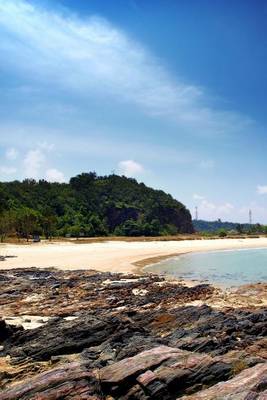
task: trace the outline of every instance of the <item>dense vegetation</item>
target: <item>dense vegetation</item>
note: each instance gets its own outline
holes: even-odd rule
[[[265,235],[267,232],[267,227],[263,225],[257,224],[244,224],[229,222],[223,222],[219,219],[215,221],[193,220],[193,225],[196,232],[205,233],[217,234],[221,234],[221,236],[226,236],[223,234],[232,233],[242,234],[244,233],[249,234],[253,233],[258,234],[264,233]]]
[[[190,214],[184,205],[162,191],[152,189],[132,179],[115,175],[99,177],[94,173],[84,173],[70,179],[70,183],[50,183],[44,180],[29,180],[0,183],[0,234],[3,241],[5,235],[11,234],[27,238],[31,235],[38,234],[44,235],[48,238],[52,236],[104,236],[108,235],[129,236],[154,236],[194,232]]]

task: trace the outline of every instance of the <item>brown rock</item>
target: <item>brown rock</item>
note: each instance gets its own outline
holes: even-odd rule
[[[187,400],[258,400],[262,400],[267,398],[267,363],[263,363],[247,369],[228,381],[219,383],[206,390],[201,391],[196,394],[189,396],[183,396],[182,399]]]
[[[156,366],[160,364],[165,360],[170,358],[184,355],[185,352],[179,349],[171,348],[167,346],[159,346],[157,347],[143,352],[133,357],[127,358],[109,366],[105,367],[100,370],[100,378],[101,382],[117,383],[117,384],[134,375],[140,374],[150,368]]]
[[[31,379],[19,384],[15,385],[11,389],[2,391],[0,395],[0,400],[52,400],[69,398],[67,399],[96,399],[94,400],[100,399],[95,393],[96,391],[93,383],[94,381],[94,375],[88,371],[85,363],[74,362],[67,364],[61,368],[53,369],[47,372],[42,373]]]

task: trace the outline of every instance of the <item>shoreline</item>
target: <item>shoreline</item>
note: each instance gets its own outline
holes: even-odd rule
[[[174,277],[165,273],[158,271],[147,271],[147,268],[155,266],[159,264],[163,261],[182,256],[183,255],[196,254],[209,253],[234,252],[252,250],[263,250],[267,247],[247,247],[245,248],[234,248],[214,250],[209,250],[189,251],[182,253],[177,253],[156,257],[146,258],[133,264],[136,265],[137,269],[136,273],[141,274],[156,274],[163,277],[168,280],[172,281],[176,281],[190,287],[200,284],[207,283],[218,289],[225,291],[234,289],[247,284],[247,283],[236,285],[226,286],[225,284],[208,280],[198,279],[185,279],[180,276]],[[255,284],[255,282],[250,282],[250,284]]]
[[[92,269],[102,272],[141,273],[146,266],[154,264],[170,258],[193,252],[207,252],[267,248],[267,238],[247,238],[245,239],[216,239],[173,241],[137,241],[133,242],[115,241],[109,241],[98,243],[88,243],[76,245],[77,244],[61,241],[43,242],[36,244],[25,245],[3,244],[0,245],[0,255],[8,258],[0,262],[0,269],[27,268],[33,267],[42,268],[50,268],[52,267],[63,270]]]
[[[104,242],[79,244],[62,241],[43,242],[36,244],[17,245],[5,244],[0,244],[0,255],[8,256],[4,261],[0,262],[0,270],[11,270],[15,268],[31,268],[33,267],[42,269],[51,268],[55,268],[61,270],[86,270],[90,269],[102,272],[106,272],[143,275],[156,274],[170,281],[175,281],[180,284],[191,287],[201,284],[209,284],[218,289],[225,291],[229,289],[224,286],[210,281],[199,279],[185,279],[182,277],[173,278],[166,275],[151,271],[145,271],[146,267],[152,266],[169,259],[192,253],[202,253],[226,251],[240,251],[250,249],[262,249],[267,248],[267,238],[251,238],[239,239],[215,239],[175,241],[166,241],[162,242],[156,241],[145,242],[141,241],[130,242],[118,241],[108,241]]]
[[[191,391],[192,381],[196,383],[197,391],[194,399],[205,398],[213,400],[217,382],[232,391],[232,379],[237,379],[243,386],[255,368],[267,370],[266,355],[266,342],[263,336],[266,326],[267,283],[241,286],[235,291],[224,291],[214,285],[197,281],[170,280],[157,274],[133,275],[133,271],[118,273],[118,269],[96,272],[85,268],[80,270],[63,267],[57,269],[45,268],[41,270],[30,268],[16,270],[8,269],[0,271],[2,280],[2,306],[0,318],[1,327],[6,336],[0,344],[0,372],[3,376],[0,389],[6,399],[23,398],[37,395],[54,397],[65,390],[77,397],[77,385],[84,393],[84,388],[96,398],[117,398],[119,388],[121,398],[131,397],[135,390],[140,399],[147,395],[146,387],[150,384],[150,378],[164,386],[165,392],[173,397],[173,380],[182,376],[185,387],[181,393],[179,386],[175,398],[187,393],[187,386]],[[142,254],[163,251],[152,245],[143,249],[141,245],[112,247],[108,242],[104,247],[100,246],[79,247],[91,261],[120,260],[131,260]],[[34,252],[31,262],[42,256],[41,261],[49,264],[50,257],[68,256],[68,264],[72,265],[71,257],[79,255],[72,246],[40,244],[27,247],[26,256]],[[123,268],[142,268],[154,262],[192,252],[192,245],[186,252],[180,248],[175,252],[142,258],[138,257],[137,264],[125,264]],[[219,251],[240,250],[236,243],[227,242],[227,248],[214,249],[223,245],[219,242],[209,250],[203,249],[198,251]],[[6,259],[11,263],[26,263],[25,248],[21,248],[17,258]],[[242,249],[259,248],[259,242],[243,243]],[[260,375],[256,382],[259,388],[265,376]],[[207,389],[207,377],[211,377],[211,386]],[[213,390],[210,397],[205,396],[206,390]],[[136,366],[142,371],[137,377]],[[169,243],[168,249],[172,248],[173,243]],[[262,242],[260,248],[267,248]],[[76,263],[85,260],[81,257]]]

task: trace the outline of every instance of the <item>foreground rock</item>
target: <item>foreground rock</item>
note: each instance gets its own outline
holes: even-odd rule
[[[98,273],[94,271],[63,271],[30,269],[24,270],[0,271],[1,288],[0,295],[0,305],[2,321],[0,319],[0,400],[23,399],[46,400],[61,399],[143,399],[246,399],[265,399],[267,376],[267,311],[264,305],[264,285],[247,286],[231,293],[223,293],[205,284],[189,288],[175,282],[169,282],[157,276],[145,276]],[[240,307],[231,307],[234,301]],[[20,323],[29,329],[16,326]],[[251,298],[246,304],[245,297]]]
[[[218,400],[222,399],[235,400],[266,400],[267,396],[267,363],[263,364],[260,364],[246,370],[227,382],[220,383],[214,386],[195,395],[182,397],[182,399],[195,400],[199,400],[203,399],[208,400]]]
[[[87,399],[96,400],[101,398],[95,395],[97,388],[91,383],[92,375],[86,368],[86,364],[76,363],[71,363],[61,368],[53,369],[49,372],[40,374],[34,378],[16,386],[10,390],[4,391],[0,395],[0,400],[8,400],[15,399],[19,400],[34,399],[38,400],[53,399]]]

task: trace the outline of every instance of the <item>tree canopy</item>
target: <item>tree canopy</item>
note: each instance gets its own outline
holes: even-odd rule
[[[215,221],[193,220],[193,225],[196,232],[205,233],[221,234],[221,236],[224,236],[223,232],[226,233],[231,233],[244,234],[242,233],[251,234],[267,234],[267,226],[256,223],[257,224],[251,224],[245,223],[243,224],[225,221],[225,222],[219,219]]]
[[[7,234],[14,233],[21,237],[27,237],[34,234],[42,234],[47,237],[56,236],[104,236],[108,235],[129,236],[154,236],[194,232],[190,213],[183,204],[173,198],[170,194],[150,188],[134,179],[116,175],[98,176],[93,172],[81,174],[71,178],[69,183],[50,183],[44,180],[37,181],[28,179],[21,182],[17,181],[0,183],[0,234],[2,238]]]

